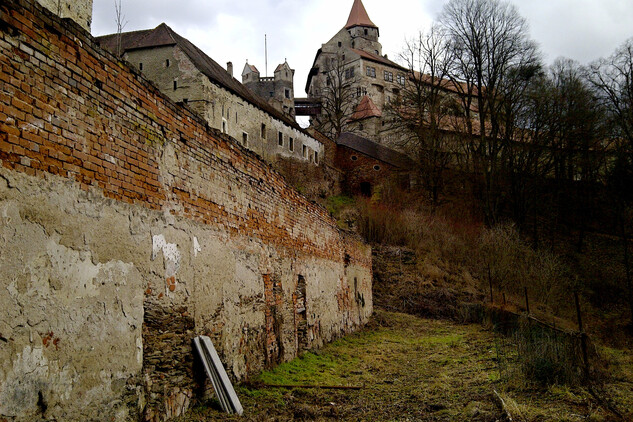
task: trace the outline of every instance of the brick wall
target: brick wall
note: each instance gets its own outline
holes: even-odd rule
[[[172,103],[135,71],[95,45],[91,36],[73,22],[59,18],[31,0],[5,0],[0,7],[0,247],[0,308],[9,312],[0,316],[0,354],[0,417],[16,421],[49,418],[68,420],[165,420],[183,413],[196,399],[195,364],[190,342],[192,335],[210,335],[233,378],[241,379],[279,361],[290,359],[306,347],[317,347],[364,323],[371,313],[371,252],[361,240],[341,232],[325,210],[306,199],[257,156],[209,127],[193,113]],[[304,295],[304,308],[297,305],[297,296]]]
[[[345,146],[338,145],[336,154],[335,165],[344,172],[344,176],[343,189],[350,194],[371,194],[376,186],[389,183],[395,183],[404,188],[408,188],[408,177],[409,173],[401,170],[394,166],[361,153]],[[366,189],[371,190],[368,193]]]

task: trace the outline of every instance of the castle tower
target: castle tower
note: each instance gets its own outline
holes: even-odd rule
[[[244,68],[242,74],[242,83],[253,92],[268,101],[272,106],[293,118],[295,117],[294,90],[293,82],[295,70],[290,68],[286,60],[275,69],[273,77],[262,77],[256,67],[247,63]]]
[[[348,31],[352,38],[352,47],[358,49],[379,55],[382,55],[382,45],[378,42],[379,34],[379,29],[371,20],[361,0],[354,0],[354,2],[347,22],[344,28]]]

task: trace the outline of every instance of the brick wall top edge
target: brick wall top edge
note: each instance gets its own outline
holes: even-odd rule
[[[7,0],[0,8],[0,39],[20,46],[1,53],[2,66],[11,72],[0,96],[0,116],[9,116],[4,122],[0,120],[0,162],[2,166],[33,175],[53,174],[74,180],[85,189],[100,188],[106,197],[155,209],[163,209],[169,200],[180,201],[187,187],[166,184],[160,165],[163,144],[150,137],[167,137],[189,156],[204,160],[197,167],[219,168],[218,175],[227,178],[221,171],[238,171],[237,189],[247,189],[249,177],[265,178],[272,187],[263,193],[255,186],[244,192],[254,204],[264,201],[284,204],[289,212],[297,210],[298,216],[292,224],[303,224],[329,239],[318,242],[302,232],[289,236],[307,242],[302,253],[323,254],[340,260],[346,248],[358,249],[347,240],[350,236],[341,232],[325,208],[308,200],[287,183],[283,177],[254,153],[212,128],[194,112],[173,102],[159,92],[157,88],[132,68],[98,46],[92,37],[78,25],[58,17],[31,0]],[[192,201],[200,187],[193,186],[180,204],[182,216],[211,224],[221,221],[231,228],[249,227],[254,224],[226,207],[230,196],[213,209],[217,216]],[[287,242],[284,246],[294,248],[283,232],[292,228],[276,218],[269,219],[265,205],[261,215],[267,228],[278,228],[277,235],[262,233],[264,242]],[[178,177],[190,177],[198,170],[180,167]],[[336,238],[340,249],[330,248],[325,244]],[[38,53],[41,43],[49,46],[52,52]],[[195,150],[185,139],[195,137]],[[358,251],[360,265],[365,253]],[[99,65],[87,69],[85,62]],[[26,87],[33,80],[33,89]],[[12,118],[14,126],[7,124]]]

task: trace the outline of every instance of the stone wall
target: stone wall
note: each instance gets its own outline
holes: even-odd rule
[[[347,194],[354,195],[361,194],[366,195],[370,195],[374,193],[374,188],[381,185],[393,184],[407,190],[410,186],[409,185],[410,172],[404,171],[392,165],[361,153],[345,146],[339,145],[337,149],[336,157],[335,161],[336,167],[342,170],[344,174],[343,189]]]
[[[36,0],[42,5],[52,12],[63,18],[69,18],[73,20],[85,29],[85,30],[90,31],[92,20],[93,4],[93,0]]]
[[[325,209],[314,205],[285,182],[273,169],[229,137],[211,129],[198,115],[172,102],[135,71],[96,46],[92,38],[71,21],[63,21],[30,0],[4,0],[0,9],[0,286],[0,420],[21,421],[52,419],[68,421],[137,420],[162,421],[181,414],[202,395],[190,339],[199,333],[211,336],[232,378],[243,379],[265,367],[295,357],[301,350],[317,347],[365,323],[372,312],[370,248],[359,239],[340,231]]]

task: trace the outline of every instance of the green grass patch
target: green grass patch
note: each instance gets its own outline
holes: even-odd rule
[[[358,363],[358,359],[353,357],[338,353],[328,353],[316,354],[308,352],[290,362],[284,363],[280,365],[272,370],[262,372],[256,380],[266,384],[277,385],[339,385],[345,381],[344,378],[349,369]]]
[[[351,197],[343,195],[333,196],[327,198],[327,210],[336,216],[338,216],[341,211],[345,208],[350,207],[355,205],[355,199]]]

